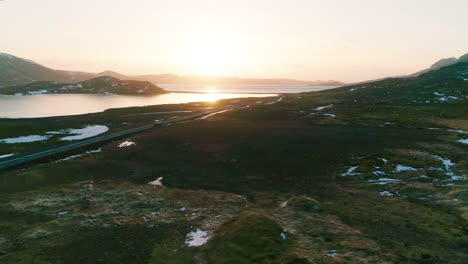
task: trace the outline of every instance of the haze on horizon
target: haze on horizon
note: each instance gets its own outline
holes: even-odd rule
[[[460,56],[468,52],[467,15],[468,1],[460,0],[402,0],[386,1],[364,0],[239,0],[231,1],[209,0],[134,0],[6,0],[0,2],[0,51],[32,60],[56,69],[96,72],[112,70],[127,74],[156,74],[165,73],[215,75],[225,75],[256,78],[287,78],[307,80],[338,80],[346,82],[353,82],[389,76],[413,73],[427,67],[440,58]]]

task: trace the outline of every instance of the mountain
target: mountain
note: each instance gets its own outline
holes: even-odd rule
[[[208,84],[206,85],[237,84],[270,85],[312,85],[335,86],[340,86],[344,84],[337,81],[304,81],[289,79],[266,79],[242,78],[226,76],[218,77],[196,76],[183,76],[172,74],[146,75],[126,75],[111,71],[106,71],[98,73],[90,73],[86,72],[57,70],[46,67],[32,61],[4,53],[0,53],[0,87],[5,86],[24,84],[36,81],[53,81],[65,83],[75,83],[98,77],[109,76],[122,80],[133,80],[148,81],[154,84]]]
[[[0,94],[19,95],[53,94],[71,93],[76,94],[113,94],[136,95],[151,95],[167,93],[165,90],[147,81],[123,80],[108,76],[101,76],[103,77],[98,77],[88,80],[71,84],[52,81],[39,81],[26,84],[16,85],[4,87],[0,90]]]
[[[461,62],[468,62],[468,53],[458,58],[458,59],[454,57],[441,59],[433,64],[428,68],[410,75],[407,77],[416,77],[422,75],[420,74],[426,73],[433,70],[437,70],[443,67],[449,66]]]
[[[25,59],[20,58],[4,53],[0,53],[0,86],[5,86],[9,85],[22,84],[32,82],[38,80],[52,80],[57,81],[66,82],[68,78],[66,73],[54,70]]]

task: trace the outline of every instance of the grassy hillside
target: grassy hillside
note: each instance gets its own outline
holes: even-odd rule
[[[113,94],[136,95],[152,95],[166,93],[166,91],[146,81],[122,80],[107,76],[99,77],[89,80],[72,84],[68,84],[56,82],[48,82],[44,81],[40,82],[34,82],[22,85],[9,86],[0,89],[0,94],[19,95],[50,94],[60,93],[87,94],[104,94],[109,93]]]
[[[208,108],[228,108],[232,110],[208,118],[161,127],[129,138],[106,143],[100,153],[89,153],[64,161],[36,165],[0,173],[0,262],[5,263],[320,263],[467,263],[467,207],[468,147],[463,140],[468,139],[467,93],[468,87],[468,65],[460,63],[413,78],[394,79],[318,92],[286,95],[275,98],[224,100],[219,102],[117,109],[91,115],[22,120],[1,120],[0,138],[13,135],[13,129],[30,131],[60,129],[60,125],[105,123],[110,126],[130,126],[181,115],[180,111],[204,111]],[[13,152],[13,147],[0,144],[0,154]],[[27,149],[29,143],[15,145],[16,150]],[[134,145],[120,148],[122,141],[132,141]],[[158,179],[163,186],[147,184]]]
[[[35,63],[31,61],[19,58],[8,54],[0,53],[0,86],[4,86],[20,84],[27,83],[39,80],[61,81],[65,81],[67,77],[65,73],[58,72],[54,70]]]

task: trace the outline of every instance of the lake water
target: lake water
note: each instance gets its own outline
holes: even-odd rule
[[[336,86],[317,86],[295,85],[250,85],[246,84],[240,85],[191,85],[169,84],[158,84],[158,86],[169,91],[173,91],[204,92],[229,93],[296,93],[307,92],[320,91],[329,89],[336,88]]]
[[[276,96],[276,94],[224,93],[210,93],[206,94],[200,93],[170,93],[150,97],[144,96],[108,95],[74,94],[47,94],[27,96],[12,96],[0,95],[0,118],[24,118],[43,117],[73,115],[100,112],[112,108],[119,108],[136,106],[155,105],[215,101],[220,99],[233,98],[258,97],[267,97]]]

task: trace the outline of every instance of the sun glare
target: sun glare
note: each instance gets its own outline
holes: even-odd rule
[[[246,63],[248,58],[246,50],[240,43],[240,40],[228,34],[216,32],[217,33],[200,32],[196,33],[190,33],[184,42],[180,45],[178,61],[185,70],[191,74],[200,75],[213,76],[228,75],[233,74],[238,66]]]

